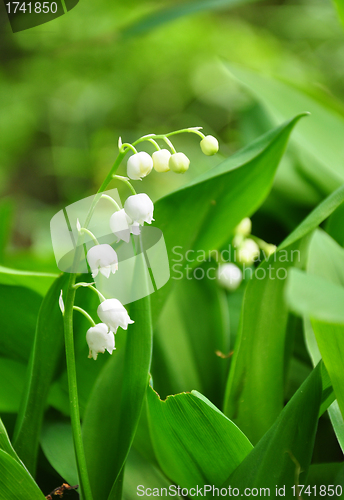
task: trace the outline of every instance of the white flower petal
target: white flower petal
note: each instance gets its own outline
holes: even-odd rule
[[[59,306],[62,313],[62,315],[64,315],[65,309],[63,298],[63,292],[62,289],[59,297]]]
[[[89,328],[86,334],[86,340],[89,347],[89,356],[96,360],[98,353],[104,353],[106,349],[111,355],[115,347],[115,343],[114,336],[113,332],[109,329],[107,325],[103,323],[99,323],[93,327]]]
[[[124,207],[125,211],[132,220],[132,221],[142,225],[146,222],[150,224],[153,220],[153,213],[154,207],[153,203],[146,193],[141,193],[140,194],[129,196],[125,202]]]
[[[127,164],[127,174],[129,178],[135,180],[139,180],[148,175],[151,171],[153,167],[153,162],[152,158],[148,153],[144,152],[139,152],[129,157]]]
[[[117,255],[115,251],[110,245],[106,244],[102,244],[91,247],[87,253],[87,260],[91,269],[92,273],[92,277],[96,277],[99,269],[104,276],[109,277],[111,272],[111,266],[118,263],[118,259]]]
[[[107,299],[98,306],[97,313],[102,322],[108,325],[115,334],[119,326],[120,327],[126,330],[129,324],[135,323],[130,318],[126,310],[119,300],[115,299]]]

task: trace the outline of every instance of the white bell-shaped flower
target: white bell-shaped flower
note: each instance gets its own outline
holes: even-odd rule
[[[219,149],[219,145],[218,140],[214,137],[210,135],[206,135],[201,141],[200,144],[201,149],[204,154],[209,156],[217,153]]]
[[[87,260],[91,269],[93,278],[98,275],[98,271],[106,277],[109,278],[111,272],[114,273],[118,270],[118,258],[116,253],[114,249],[108,244],[99,244],[101,245],[96,245],[90,248],[87,253]]]
[[[189,167],[190,163],[190,161],[184,153],[181,152],[172,154],[169,160],[169,168],[173,171],[177,173],[183,173],[187,171]]]
[[[98,306],[97,313],[102,322],[105,323],[115,334],[119,326],[125,330],[127,329],[128,325],[134,323],[130,318],[126,310],[119,300],[115,299],[107,299]]]
[[[255,241],[249,238],[244,240],[242,244],[239,247],[237,251],[237,256],[240,263],[250,265],[256,260],[258,259],[260,254],[260,250],[259,247]]]
[[[104,353],[106,349],[111,355],[115,347],[115,341],[113,332],[109,329],[107,325],[103,323],[99,323],[93,327],[89,328],[86,334],[86,339],[89,349],[89,358],[97,359],[98,353]]]
[[[127,164],[127,173],[128,177],[134,180],[140,180],[144,177],[148,175],[151,171],[153,167],[153,159],[148,153],[144,152],[139,152],[129,157]]]
[[[130,218],[123,208],[113,214],[110,218],[110,226],[111,230],[119,240],[122,240],[128,243],[130,239],[130,234],[139,235],[140,231],[139,224],[135,222]]]
[[[242,281],[243,277],[241,269],[233,263],[226,263],[219,266],[217,270],[217,278],[220,284],[226,289],[230,291],[234,291],[238,288]]]
[[[138,194],[134,195],[128,197],[124,204],[124,209],[127,214],[132,220],[140,225],[144,225],[144,222],[151,223],[153,219],[153,213],[154,207],[153,203],[147,194],[143,193]]]
[[[157,151],[156,151],[152,154],[153,164],[153,168],[158,172],[166,172],[170,170],[169,164],[169,160],[171,156],[171,153],[166,149],[162,149]]]

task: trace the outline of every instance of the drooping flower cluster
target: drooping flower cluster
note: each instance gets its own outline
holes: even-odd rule
[[[269,244],[259,238],[255,237],[251,235],[252,223],[250,219],[246,216],[238,225],[234,231],[233,245],[235,250],[235,257],[238,265],[231,263],[220,264],[217,271],[217,278],[220,285],[230,291],[235,291],[240,285],[243,278],[243,274],[242,270],[239,266],[243,266],[244,270],[246,265],[250,266],[259,259],[261,249],[264,253],[265,258],[268,258],[276,249],[275,245]]]
[[[134,150],[134,154],[129,157],[127,164],[127,174],[130,179],[135,180],[141,180],[149,174],[153,168],[160,173],[171,170],[176,173],[183,173],[187,171],[191,162],[183,152],[177,152],[168,138],[168,135],[164,136],[159,136],[152,134],[142,138],[153,143],[157,150],[151,156],[145,152],[137,152],[133,145],[129,145],[132,150]],[[184,131],[196,133],[202,138],[200,145],[202,152],[206,155],[213,155],[217,153],[219,149],[219,145],[217,139],[210,135],[204,136],[199,127],[193,127]],[[161,149],[154,139],[163,139],[169,145],[171,152],[167,149]]]
[[[204,154],[213,156],[218,150],[218,141],[210,135],[204,136],[199,127],[195,127],[160,136],[153,134],[142,137],[133,144],[119,142],[120,155],[124,155],[130,148],[134,153],[127,161],[127,177],[113,176],[118,179],[124,181],[134,194],[127,198],[122,209],[109,195],[102,195],[111,201],[116,206],[116,210],[110,217],[109,224],[111,231],[117,239],[129,243],[131,235],[138,236],[144,223],[151,224],[153,220],[154,204],[146,193],[137,194],[128,179],[141,180],[149,174],[153,168],[159,173],[171,170],[177,173],[183,173],[189,169],[190,161],[184,153],[176,151],[168,137],[181,132],[193,132],[202,138],[200,145]],[[79,307],[73,307],[89,319],[93,326],[87,330],[86,339],[89,349],[89,357],[96,360],[99,353],[107,351],[111,354],[115,349],[115,335],[119,327],[125,330],[134,322],[129,316],[127,311],[118,299],[114,298],[107,299],[89,283],[77,283],[74,287],[84,286],[94,289],[102,300],[97,309],[97,313],[101,322],[96,325],[88,313]],[[117,253],[110,244],[100,244],[95,236],[87,227],[83,228],[77,219],[77,228],[79,235],[83,232],[88,234],[96,244],[88,250],[86,257],[94,279],[99,273],[108,278],[118,270],[119,265]],[[137,152],[135,145],[146,140],[153,144],[156,150],[151,156],[145,151]],[[172,151],[161,149],[155,140],[163,139]],[[63,315],[64,311],[62,292],[59,301]]]

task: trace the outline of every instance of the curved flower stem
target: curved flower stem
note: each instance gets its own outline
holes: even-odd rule
[[[99,245],[99,243],[97,239],[91,231],[85,228],[81,228],[80,230],[79,228],[79,233],[85,233],[89,235],[95,243],[97,245]]]
[[[102,194],[101,197],[102,199],[106,199],[110,201],[116,208],[117,211],[120,211],[121,209],[120,207],[115,200],[111,197],[105,194]]]
[[[176,151],[171,141],[166,137],[164,137],[164,140],[166,143],[170,148],[173,154],[176,154]]]
[[[89,288],[92,290],[99,296],[102,301],[105,301],[106,299],[101,293],[100,291],[95,288],[92,284],[86,283],[77,283],[72,287],[76,289],[80,287],[80,286]]]
[[[83,309],[79,307],[74,305],[73,308],[73,310],[78,311],[82,314],[89,320],[93,327],[94,325],[95,327],[95,323],[92,317]]]
[[[135,195],[137,194],[134,188],[130,182],[127,177],[119,176],[120,175],[115,175],[112,177],[123,182],[127,185],[133,194]]]

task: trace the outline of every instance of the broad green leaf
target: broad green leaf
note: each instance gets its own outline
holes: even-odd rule
[[[344,251],[328,234],[321,230],[316,230],[309,245],[307,265],[307,272],[330,280],[339,285],[344,285]],[[338,401],[334,401],[328,409],[329,415],[340,446],[344,451],[344,421],[338,405]],[[305,340],[314,366],[319,362],[321,356],[312,327],[311,323],[308,317],[304,317]]]
[[[200,12],[225,8],[234,7],[241,4],[251,3],[258,0],[191,0],[193,1],[184,2],[161,9],[146,16],[134,24],[124,29],[123,34],[126,36],[133,36],[142,34],[168,22],[170,22],[181,17],[194,14]]]
[[[162,397],[185,391],[198,390],[220,407],[222,403],[224,386],[228,368],[228,359],[224,359],[215,354],[219,351],[225,354],[229,352],[229,319],[225,293],[212,278],[216,276],[215,264],[208,266],[199,268],[198,271],[209,271],[210,279],[197,280],[193,279],[183,279],[178,281],[172,291],[166,303],[164,310],[159,319],[155,333],[154,353],[152,368],[152,373],[156,389]]]
[[[343,463],[337,462],[332,463],[321,463],[311,464],[309,468],[308,480],[307,483],[312,486],[316,485],[317,486],[333,484],[334,486],[342,484],[344,494],[344,490],[343,477],[341,482],[339,482],[339,476],[343,470]],[[342,494],[339,498],[343,498]]]
[[[149,387],[147,395],[149,421],[151,437],[156,456],[161,468],[169,479],[182,487],[190,488],[207,484],[220,485],[225,479],[229,472],[234,470],[238,466],[251,450],[252,446],[244,434],[208,400],[196,391],[170,396],[164,401],[160,400],[158,394]]]
[[[0,384],[0,412],[16,413],[19,408],[26,372],[26,366],[22,363],[1,357],[0,360],[0,380],[7,382]]]
[[[311,460],[318,420],[322,389],[320,364],[310,375],[288,403],[274,424],[262,438],[252,451],[227,480],[224,485],[238,488],[243,492],[245,488],[270,488],[270,497],[275,498],[276,486],[286,488],[285,498],[293,498],[291,487],[298,481],[299,484],[305,484],[309,465]]]
[[[227,242],[235,227],[245,216],[249,216],[257,210],[270,191],[276,169],[287,144],[289,136],[293,128],[303,115],[298,115],[293,119],[264,135],[214,168],[203,174],[183,188],[178,190],[159,200],[155,205],[155,216],[159,223],[159,227],[163,232],[169,256],[170,262],[174,261],[176,249],[184,255],[189,249],[203,254],[205,260],[209,251],[219,248]],[[168,293],[169,286],[167,285],[153,295],[153,310],[156,318]],[[179,262],[185,267],[188,263],[184,259]]]
[[[34,337],[38,313],[42,301],[42,297],[32,290],[22,287],[4,285],[0,285],[0,301],[1,305],[0,326],[0,351],[2,356],[26,363],[28,360]]]
[[[309,111],[311,115],[309,120],[304,121],[297,129],[293,139],[307,154],[311,160],[303,162],[304,174],[317,184],[323,192],[324,188],[328,194],[344,182],[343,156],[337,152],[342,151],[342,139],[344,132],[344,117],[339,113],[294,87],[277,79],[270,78],[244,68],[232,64],[227,66],[230,72],[254,94],[258,99],[262,101],[271,115],[277,123],[293,114],[303,111]]]
[[[49,462],[62,478],[71,485],[79,484],[77,468],[75,457],[71,424],[63,422],[46,422],[43,426],[40,442],[44,453]]]
[[[126,464],[124,473],[123,496],[123,500],[137,500],[138,494],[141,495],[143,490],[149,494],[153,495],[155,488],[155,492],[160,491],[161,488],[166,488],[168,492],[170,487],[172,492],[175,487],[172,484],[157,467],[149,462],[140,455],[140,453],[133,448],[131,448]],[[176,495],[177,499],[181,498]]]
[[[266,261],[262,262],[248,284],[245,292],[238,335],[234,350],[225,396],[224,413],[237,424],[253,443],[257,443],[275,421],[282,410],[284,402],[286,337],[288,317],[288,311],[284,301],[285,280],[290,267],[294,265],[300,265],[299,260],[301,253],[301,243],[297,243],[285,250],[278,251]]]
[[[309,214],[306,218],[282,243],[268,261],[263,262],[257,271],[257,275],[249,282],[245,292],[240,326],[227,386],[224,408],[225,414],[236,422],[253,442],[257,442],[275,421],[283,406],[285,350],[285,342],[288,313],[284,298],[285,279],[276,279],[278,271],[283,276],[290,266],[299,265],[297,252],[300,251],[300,260],[304,252],[304,247],[308,241],[299,241],[312,231],[332,213],[344,200],[344,185],[330,195]],[[269,268],[271,264],[272,270],[274,279],[269,279]],[[265,279],[261,278],[265,271]]]
[[[343,378],[344,366],[344,344],[343,340],[344,336],[344,324],[339,324],[327,323],[322,321],[312,320],[312,325],[323,361],[326,367],[332,383],[333,389],[342,415],[344,418],[344,382]],[[338,425],[342,426],[342,422]]]
[[[318,276],[309,274],[296,269],[292,269],[289,276],[286,288],[286,297],[291,310],[297,314],[304,315],[319,320],[330,323],[344,324],[344,311],[343,307],[344,299],[344,288]]]
[[[86,409],[83,424],[84,446],[94,500],[114,499],[119,483],[120,475],[134,436],[146,391],[151,357],[151,349],[152,335],[150,309],[150,297],[148,296],[132,304],[130,308],[130,317],[136,322],[129,327],[127,332],[119,331],[116,335],[116,340],[117,350],[102,370],[96,381]],[[117,340],[120,336],[125,345]]]
[[[26,500],[43,500],[46,498],[26,469],[13,458],[3,450],[0,450],[0,500],[17,500],[22,498]]]
[[[63,327],[62,316],[59,306],[59,296],[68,279],[68,275],[62,275],[52,285],[43,301],[38,317],[34,343],[31,353],[30,363],[20,409],[17,419],[14,435],[14,446],[20,457],[30,471],[35,472],[40,432],[50,385],[56,370],[57,364],[63,351]]]
[[[29,288],[34,291],[42,295],[46,295],[45,294],[53,282],[58,276],[58,274],[46,273],[42,273],[30,271],[26,271],[8,268],[9,267],[0,266],[0,284],[10,285],[21,286]]]
[[[20,461],[10,441],[5,427],[1,419],[0,420],[0,449],[7,453],[9,455],[20,463]]]

